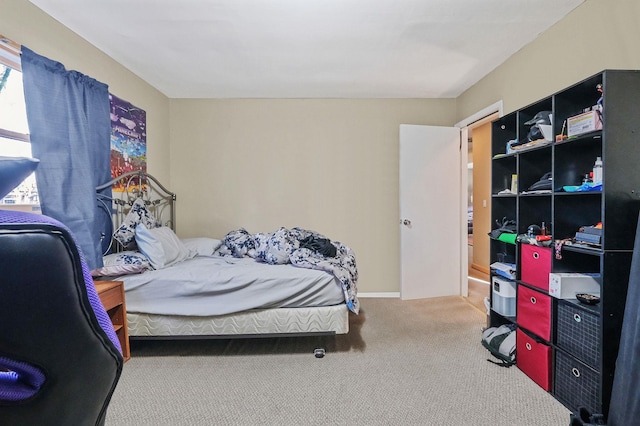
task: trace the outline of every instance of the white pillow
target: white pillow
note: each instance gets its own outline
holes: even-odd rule
[[[195,252],[188,250],[185,246],[171,229],[167,227],[161,227],[149,229],[141,223],[136,226],[135,239],[139,249],[149,260],[154,269],[160,269],[165,268],[195,256]]]
[[[212,256],[214,252],[221,244],[221,240],[211,238],[201,237],[194,238],[181,239],[181,241],[185,246],[189,250],[196,253],[196,256]]]

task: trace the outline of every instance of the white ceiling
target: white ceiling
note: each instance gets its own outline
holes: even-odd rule
[[[29,0],[34,4],[146,81],[170,98],[455,98],[583,2],[583,0],[101,0]]]

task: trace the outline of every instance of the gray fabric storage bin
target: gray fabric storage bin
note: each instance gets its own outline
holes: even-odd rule
[[[598,371],[600,367],[600,317],[596,312],[592,312],[570,303],[563,302],[559,302],[557,310],[557,320],[556,324],[557,330],[557,346],[565,350]]]

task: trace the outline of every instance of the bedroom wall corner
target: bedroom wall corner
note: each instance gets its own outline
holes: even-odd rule
[[[597,0],[587,0],[550,28],[457,98],[457,119],[462,120],[496,101],[503,100],[505,114],[513,111],[605,69],[640,69],[640,51],[637,47],[637,42],[640,38],[640,28],[637,24],[637,20],[640,15],[640,3],[636,0],[610,0],[605,2]]]

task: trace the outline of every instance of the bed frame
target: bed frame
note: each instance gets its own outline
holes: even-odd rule
[[[169,316],[127,312],[127,318],[130,339],[192,339],[215,338],[294,336],[345,334],[349,332],[349,311],[345,303],[336,306],[295,308],[259,309],[226,315],[205,317],[195,316]],[[165,226],[169,226],[175,233],[176,227],[175,212],[176,194],[170,191],[151,175],[141,170],[126,173],[97,187],[97,197],[99,205],[111,218],[111,228],[103,232],[103,249],[105,254],[124,250],[111,236],[125,218],[133,203],[139,198],[143,199],[147,208]],[[105,195],[105,189],[112,187],[112,195]]]
[[[118,252],[123,250],[120,244],[111,237],[114,231],[123,221],[137,198],[143,199],[148,210],[153,213],[162,224],[169,227],[175,232],[175,210],[176,194],[170,191],[151,175],[140,170],[125,173],[97,187],[96,191],[98,204],[102,211],[111,217],[110,227],[102,233],[104,254],[111,252]],[[104,193],[107,188],[113,189],[110,193]]]

